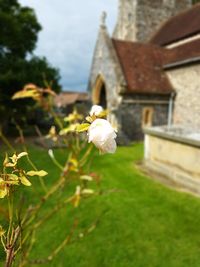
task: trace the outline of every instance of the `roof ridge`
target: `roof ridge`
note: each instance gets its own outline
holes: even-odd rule
[[[195,4],[191,8],[184,10],[173,16],[167,20],[162,23],[157,31],[153,34],[149,40],[149,43],[152,43],[160,45],[167,45],[169,44],[188,37],[197,33],[200,32],[200,2]],[[176,25],[172,25],[173,27],[168,31],[167,32],[167,28],[169,28],[171,24],[176,21],[177,22],[173,24],[178,24],[182,18],[184,18],[190,15],[190,13],[192,18],[189,18],[190,23],[188,23],[190,27],[191,25],[195,28],[191,30],[188,26],[188,30],[180,27],[178,32],[177,30],[177,36],[173,35],[173,31],[175,27],[174,26]],[[170,31],[171,30],[172,34],[170,39],[170,36],[163,35],[163,31],[169,33]],[[192,25],[191,22],[195,20],[196,17],[198,21],[196,24],[198,25]],[[197,10],[199,11],[197,14],[192,14],[191,13],[195,13],[196,9]],[[182,22],[186,23],[186,21],[184,20],[180,22]],[[180,29],[182,29],[182,34],[181,33]],[[198,18],[199,15],[199,20]],[[184,31],[184,30],[185,30],[185,34]]]

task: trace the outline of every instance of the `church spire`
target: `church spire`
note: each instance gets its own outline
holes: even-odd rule
[[[103,11],[100,18],[100,27],[105,28],[106,27],[106,23],[107,13],[104,11]]]

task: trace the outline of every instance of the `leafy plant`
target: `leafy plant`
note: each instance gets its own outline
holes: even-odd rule
[[[66,117],[59,116],[55,111],[53,106],[55,93],[50,87],[45,88],[41,88],[33,84],[28,84],[20,91],[16,92],[13,96],[13,100],[31,98],[45,111],[54,118],[55,125],[52,126],[43,141],[50,139],[52,142],[52,149],[47,150],[49,155],[56,167],[60,169],[60,177],[48,188],[44,180],[49,178],[46,170],[38,170],[34,163],[32,162],[24,143],[24,150],[20,153],[14,152],[11,156],[5,155],[2,171],[0,174],[0,198],[6,200],[8,205],[8,223],[0,226],[0,236],[2,245],[6,256],[5,263],[5,267],[10,267],[15,264],[20,267],[25,266],[30,266],[31,263],[47,263],[53,260],[56,255],[69,243],[74,233],[78,223],[75,218],[72,227],[68,234],[64,237],[62,242],[56,246],[54,250],[50,252],[48,258],[30,259],[30,253],[34,245],[37,241],[37,231],[53,216],[61,209],[65,209],[67,205],[78,208],[81,202],[89,197],[98,196],[103,193],[99,188],[99,179],[98,175],[91,172],[89,167],[92,159],[93,147],[88,141],[94,143],[101,153],[114,153],[116,148],[116,135],[115,131],[106,119],[107,112],[98,106],[93,106],[89,115],[85,118],[85,122],[81,123],[84,117],[75,110]],[[23,209],[19,200],[22,199],[22,186],[32,187],[32,180],[36,175],[40,183],[42,192],[39,196],[37,203],[27,204],[23,203]],[[66,149],[66,158],[64,164],[60,163],[55,156],[53,146],[60,146]],[[56,198],[56,204],[51,211],[45,211],[45,203],[53,198]],[[2,140],[8,145],[10,149],[15,150],[1,130],[0,135]],[[20,139],[23,143],[25,139],[23,132],[20,126],[16,125],[19,131]],[[21,159],[26,159],[30,166],[29,169],[24,168]],[[90,232],[95,229],[96,221],[94,222],[85,233]],[[70,184],[74,190],[66,190]],[[86,136],[84,132],[88,132]]]

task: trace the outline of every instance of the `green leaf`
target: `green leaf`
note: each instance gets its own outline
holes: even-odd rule
[[[25,185],[26,186],[31,186],[31,182],[24,176],[22,176],[24,175],[20,176],[21,183]]]
[[[87,131],[90,125],[89,123],[84,123],[82,124],[78,126],[77,125],[76,131],[81,132]]]
[[[32,176],[38,176],[42,177],[47,175],[48,173],[46,171],[42,170],[38,171],[29,171],[28,170],[27,175]]]

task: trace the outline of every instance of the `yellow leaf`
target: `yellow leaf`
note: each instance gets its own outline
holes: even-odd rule
[[[81,132],[87,131],[90,125],[89,123],[84,123],[82,124],[78,126],[77,125],[76,131]]]
[[[28,170],[27,175],[32,176],[38,176],[42,177],[47,175],[48,173],[46,171],[42,170],[38,171],[29,171]]]
[[[31,90],[38,90],[38,88],[35,84],[29,83],[25,85],[23,89],[24,90],[26,91]]]
[[[73,164],[76,168],[78,166],[78,162],[77,159],[73,158],[72,157],[69,161],[69,163]]]
[[[7,152],[4,160],[3,165],[4,166],[6,166],[7,163],[9,163],[9,160]]]
[[[17,185],[20,183],[17,181],[3,181],[5,182],[1,182],[1,184],[8,185]]]
[[[3,191],[7,184],[8,185],[18,185],[19,184],[18,180],[17,180],[12,181],[14,180],[10,181],[3,180],[1,177],[0,180],[0,186],[4,189],[2,189]]]
[[[94,122],[93,121],[93,118],[90,116],[88,116],[85,118],[87,122],[88,121],[90,123]]]
[[[9,157],[14,164],[16,164],[17,160],[18,159],[16,154],[12,154],[14,155],[11,157]]]
[[[19,178],[17,175],[13,174],[8,174],[9,178],[14,181],[17,181]]]
[[[26,186],[31,186],[31,182],[24,176],[22,176],[24,175],[20,176],[21,183],[25,185]]]
[[[80,196],[81,190],[80,186],[77,186],[76,189],[76,191],[73,199],[72,202],[74,206],[74,207],[78,207],[79,206],[80,200],[81,199]]]
[[[73,114],[69,114],[68,116],[64,118],[65,123],[66,122],[70,122],[74,120],[75,120],[75,118]]]
[[[49,134],[52,135],[56,135],[56,127],[55,126],[51,126],[50,131],[49,129]]]
[[[69,165],[69,171],[76,172],[80,171],[78,169],[78,168],[73,166],[72,164],[70,167]]]
[[[2,188],[4,189],[0,189],[0,198],[4,198],[7,194],[8,192],[6,187]]]
[[[84,194],[88,195],[93,194],[94,194],[94,190],[92,189],[83,189],[81,193]]]
[[[26,152],[21,152],[21,153],[17,155],[17,159],[19,159],[24,156],[27,156],[29,154]]]
[[[108,114],[108,110],[102,110],[104,111],[100,112],[100,115],[99,113],[97,117],[102,118],[107,116]]]
[[[23,98],[31,98],[35,99],[35,98],[39,97],[39,95],[38,91],[34,89],[29,89],[31,90],[22,90],[15,93],[12,97],[13,100]]]
[[[12,167],[16,166],[16,163],[11,163],[9,162],[5,164],[5,167]]]
[[[75,110],[74,109],[73,113],[71,113],[66,117],[64,119],[65,122],[70,122],[80,120],[84,119],[82,118],[84,117],[80,114]]]
[[[56,127],[55,126],[51,126],[51,127],[47,136],[45,137],[51,139],[55,142],[59,139],[58,138],[56,131]]]
[[[67,128],[62,128],[64,129],[60,130],[59,135],[64,135],[70,132],[70,127],[65,127]]]
[[[72,132],[76,131],[76,128],[81,124],[77,123],[73,123],[75,124],[72,124],[69,126],[63,129],[59,132],[60,135],[69,134],[67,133]]]
[[[76,195],[76,197],[75,195],[72,201],[73,204],[75,208],[79,206],[80,200],[80,195]]]
[[[92,181],[93,179],[91,176],[87,175],[84,175],[80,176],[80,179],[83,180]]]
[[[4,227],[0,226],[0,237],[2,237],[5,233],[6,231],[2,228]]]

